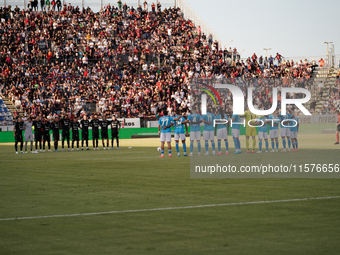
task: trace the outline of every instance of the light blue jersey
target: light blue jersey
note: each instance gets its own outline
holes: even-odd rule
[[[211,113],[208,113],[204,115],[203,116],[202,118],[206,121],[211,123],[211,125],[209,125],[205,123],[204,124],[204,131],[214,131],[213,120],[214,122],[215,117],[216,116]]]
[[[184,124],[181,123],[186,120],[184,119],[186,118],[182,117],[180,119],[176,121],[175,120],[171,121],[175,124],[175,128],[174,133],[180,134],[184,134]],[[180,115],[178,115],[174,118],[176,118],[180,117]]]
[[[202,118],[200,114],[194,113],[190,115],[189,116],[188,118],[190,122],[198,122],[202,120]],[[190,131],[192,132],[196,132],[201,130],[200,128],[200,124],[190,124]]]
[[[291,121],[290,123],[290,127],[289,127],[291,132],[297,132],[298,130],[298,126],[296,125],[300,122],[298,122],[298,118],[296,117],[292,118],[290,119],[292,119],[296,121],[297,122]],[[296,126],[293,126],[294,125]]]
[[[226,128],[226,124],[218,124],[217,127],[217,129],[222,129]],[[220,114],[216,116],[215,119],[222,119],[221,114]],[[228,120],[228,116],[226,115],[224,115],[224,120]]]
[[[168,116],[164,116],[159,119],[159,125],[161,125],[161,133],[171,133],[171,127],[164,129],[162,128],[167,126],[170,125],[173,120],[173,118]]]
[[[236,119],[232,121],[232,129],[238,129],[239,131],[240,127],[240,124],[236,124],[239,123],[240,123],[240,116],[235,114],[234,115],[233,113],[232,118],[234,118]]]
[[[263,123],[261,121],[260,123],[264,125],[258,128],[258,132],[267,132],[267,130],[268,124],[264,124],[268,119],[266,118],[268,117],[263,117],[258,119],[263,121]]]
[[[272,120],[270,124],[270,130],[277,130],[279,127],[280,121],[280,117],[274,115],[274,114],[270,114],[272,115],[269,115],[268,120]]]
[[[282,121],[285,121],[292,118],[292,115],[291,114],[288,114],[284,115],[280,115],[281,124],[280,125],[281,128],[286,128],[287,127],[287,123],[286,125],[285,123],[286,126],[284,126],[282,125]]]

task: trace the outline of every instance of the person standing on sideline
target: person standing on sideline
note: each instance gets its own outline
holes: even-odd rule
[[[61,1],[59,0],[57,0],[56,3],[58,12],[60,12],[62,7]]]
[[[52,128],[51,123],[45,118],[43,122],[43,152],[45,152],[45,145],[46,141],[48,145],[48,152],[51,152],[50,137],[50,131]]]
[[[62,125],[62,151],[64,151],[64,144],[65,138],[67,141],[68,151],[70,151],[70,132],[71,122],[69,118],[68,119],[68,114],[65,114],[65,115],[60,121]]]
[[[171,129],[173,118],[168,116],[168,112],[167,110],[163,110],[163,118],[162,116],[159,120],[158,131],[160,137],[161,145],[161,156],[159,157],[163,158],[164,156],[164,145],[165,141],[166,141],[168,145],[168,149],[169,157],[172,157],[171,152]]]
[[[60,135],[59,131],[61,126],[58,116],[56,116],[53,123],[52,122],[53,136],[55,152],[59,152],[58,149],[58,144]]]
[[[97,114],[95,114],[93,120],[92,118],[90,123],[92,127],[92,134],[93,146],[93,150],[99,150],[98,144],[99,134],[99,121],[97,117]]]
[[[24,153],[23,150],[23,137],[22,133],[24,128],[24,123],[21,118],[20,115],[15,123],[14,127],[13,132],[15,139],[15,146],[16,154],[18,154],[18,144],[20,141],[20,153]]]
[[[34,119],[33,123],[35,134],[35,144],[36,152],[38,152],[38,142],[39,144],[39,148],[41,153],[42,151],[42,139],[43,131],[42,133],[43,124],[40,118],[40,116],[37,116],[35,120]]]
[[[175,125],[174,136],[176,144],[176,146],[177,156],[180,157],[179,146],[179,140],[183,141],[182,142],[183,148],[183,152],[184,152],[183,156],[188,156],[186,152],[186,137],[184,131],[184,126],[186,129],[186,134],[188,137],[188,131],[187,124],[189,121],[184,118],[181,114],[181,110],[177,109],[176,112],[177,115],[176,118],[179,117],[181,118],[176,121],[173,121],[174,125]]]
[[[336,141],[335,145],[339,144],[339,139],[340,125],[340,109],[337,114],[337,120],[336,133],[336,137],[337,141]]]
[[[82,137],[82,151],[83,149],[84,143],[84,139],[86,142],[86,150],[89,150],[88,144],[89,136],[88,129],[89,131],[90,121],[88,119],[86,113],[83,117],[83,120],[81,120]]]
[[[101,127],[101,135],[103,148],[104,150],[106,149],[105,144],[105,138],[107,141],[107,148],[109,151],[109,141],[108,132],[108,128],[110,124],[110,123],[107,119],[105,113],[104,114],[102,118],[102,121],[99,122],[99,124]]]
[[[111,123],[111,136],[112,134],[111,141],[111,145],[112,145],[111,149],[113,149],[114,139],[116,139],[117,147],[117,149],[120,149],[119,144],[119,129],[121,128],[121,124],[119,120],[117,120],[115,115],[113,115]]]
[[[40,0],[41,7],[41,11],[44,11],[45,9],[45,0]]]
[[[77,144],[77,150],[79,150],[79,129],[80,125],[76,117],[74,117],[73,120],[72,124],[71,122],[72,138],[72,151],[74,151],[74,143],[76,140]]]

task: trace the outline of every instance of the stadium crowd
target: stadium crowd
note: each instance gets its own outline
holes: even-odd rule
[[[212,36],[203,34],[200,27],[196,28],[192,21],[183,18],[183,14],[179,8],[162,9],[153,4],[150,12],[145,4],[135,9],[119,2],[117,7],[107,5],[98,13],[94,13],[90,8],[82,9],[69,5],[60,6],[55,1],[56,9],[47,5],[48,0],[39,12],[36,0],[30,1],[28,10],[8,7],[0,8],[1,21],[0,26],[0,92],[14,102],[15,106],[26,115],[40,115],[50,116],[67,113],[77,116],[83,115],[87,109],[82,106],[86,103],[96,103],[99,112],[109,112],[119,117],[142,117],[157,118],[165,108],[171,116],[176,110],[189,111],[190,105],[190,82],[195,78],[200,78],[207,82],[214,81],[218,82],[227,81],[237,84],[245,93],[247,86],[254,86],[258,88],[254,97],[259,108],[271,108],[271,86],[299,86],[307,88],[311,85],[311,75],[316,63],[286,61],[278,52],[275,57],[264,58],[255,54],[244,61],[234,57],[238,50],[224,50]],[[223,95],[228,106],[231,101],[231,94]]]
[[[322,114],[333,113],[337,113],[337,112],[340,107],[340,80],[339,76],[338,76],[334,87],[330,87],[328,90],[329,100],[326,100],[324,101],[322,111],[321,109]]]

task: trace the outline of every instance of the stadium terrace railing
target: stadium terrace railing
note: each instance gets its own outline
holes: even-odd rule
[[[220,49],[222,45],[222,41],[221,39],[217,34],[201,17],[190,7],[185,0],[175,0],[175,5],[180,8],[183,14],[184,18],[193,21],[196,27],[200,26],[201,28],[201,32],[205,34],[207,37],[211,34],[213,38],[213,41],[217,40]]]
[[[320,65],[320,62],[317,62],[322,58],[325,62],[323,66],[323,68],[330,68],[334,67],[336,68],[340,67],[340,54],[335,54],[337,55],[328,55],[306,56],[287,57],[283,56],[283,58],[285,61],[289,61],[293,60],[294,63],[300,63],[301,60],[304,64],[304,62],[306,59],[308,63],[310,63],[314,60],[315,60],[317,65]],[[273,55],[274,59],[274,65],[276,65],[278,64],[278,60]],[[248,59],[246,58],[241,58],[244,62]],[[258,57],[260,56],[259,54]]]
[[[70,2],[72,6],[77,6],[81,8],[85,8],[89,7],[95,12],[99,12],[101,8],[102,7],[106,6],[109,4],[117,7],[117,0],[113,1],[105,0],[62,0],[62,4],[67,4],[67,6]],[[29,2],[29,0],[0,0],[0,6],[5,6],[10,5],[13,7],[17,6],[22,9],[27,9],[27,6]],[[151,10],[151,5],[153,1],[157,6],[158,1],[162,4],[162,9],[172,7],[176,6],[175,5],[175,0],[164,0],[162,1],[156,0],[152,1],[148,1],[148,10]],[[122,0],[122,3],[126,3],[128,6],[132,6],[135,8],[139,6],[137,5],[142,5],[143,7],[143,0]],[[40,10],[40,0],[38,0],[38,10]]]

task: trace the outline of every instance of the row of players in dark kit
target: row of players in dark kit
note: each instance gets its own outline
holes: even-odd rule
[[[48,118],[37,116],[38,117],[32,116],[25,118],[18,117],[15,123],[15,126],[13,131],[15,138],[15,148],[18,153],[18,143],[20,143],[20,153],[23,153],[23,131],[25,131],[25,143],[26,141],[25,149],[27,154],[27,142],[31,141],[31,153],[38,153],[38,146],[41,152],[45,152],[45,143],[47,143],[49,152],[51,152],[50,137],[50,131],[52,130],[55,151],[58,152],[58,143],[60,139],[60,135],[59,130],[62,130],[61,140],[62,142],[62,149],[64,152],[64,142],[67,141],[68,150],[71,151],[70,144],[70,130],[72,130],[72,152],[74,149],[74,144],[76,141],[77,150],[79,150],[79,129],[81,129],[82,140],[81,149],[84,150],[84,142],[86,145],[86,150],[89,150],[88,139],[89,141],[89,128],[92,127],[93,150],[99,150],[98,144],[99,136],[99,129],[101,129],[101,136],[104,149],[109,149],[109,138],[108,133],[110,126],[112,138],[111,143],[111,149],[113,149],[114,138],[116,139],[117,145],[117,149],[119,149],[119,130],[121,127],[120,121],[113,115],[111,119],[105,114],[99,119],[96,113],[90,120],[85,114],[80,121],[73,115],[71,119],[68,115],[61,116],[61,118],[57,116],[53,118]],[[32,131],[34,129],[35,151],[32,150],[33,138]]]

